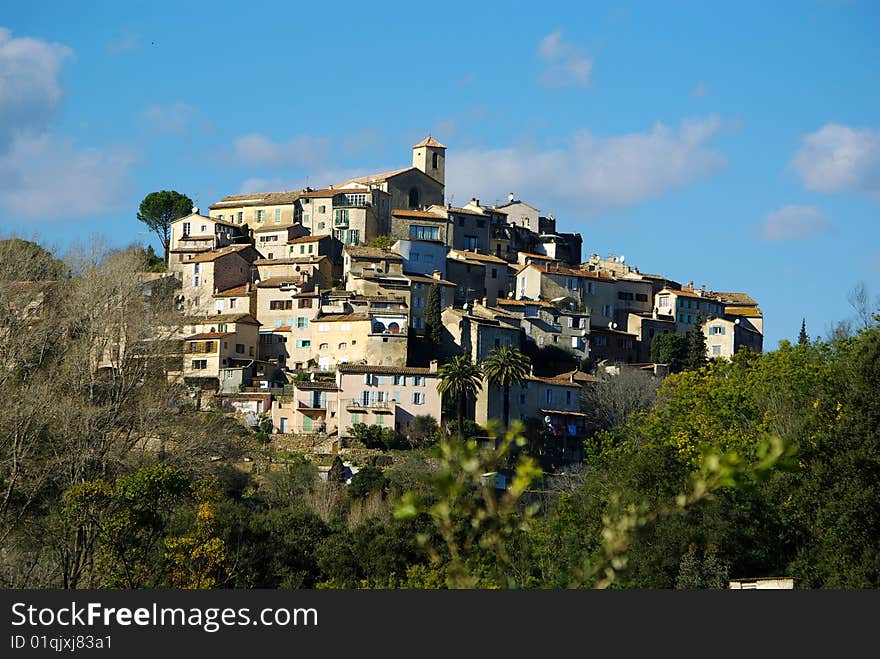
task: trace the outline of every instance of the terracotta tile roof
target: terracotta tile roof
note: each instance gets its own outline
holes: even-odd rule
[[[498,298],[496,305],[513,306],[534,306],[554,308],[549,302],[542,300],[526,300],[506,299]]]
[[[314,319],[312,323],[337,322],[344,322],[367,321],[371,319],[369,314],[365,313],[344,313],[340,314],[327,314]]]
[[[559,375],[550,377],[546,377],[531,375],[526,376],[526,380],[541,382],[548,384],[558,385],[562,386],[579,387],[581,386],[575,382],[571,382],[570,373],[566,373]]]
[[[253,316],[248,313],[241,313],[237,314],[216,314],[201,316],[188,316],[183,319],[186,324],[199,324],[226,323],[237,323],[261,325]]]
[[[354,258],[381,259],[385,259],[398,261],[402,261],[403,257],[399,254],[390,250],[375,247],[361,246],[345,246],[344,251]]]
[[[586,278],[601,279],[611,279],[611,275],[605,276],[592,272],[574,269],[566,267],[558,267],[548,264],[543,264],[531,263],[524,266],[520,271],[521,272],[527,268],[533,268],[543,273]]]
[[[252,246],[248,244],[242,245],[232,245],[200,254],[185,263],[199,263],[212,262],[217,259],[228,255],[234,253],[240,252],[248,248],[252,248]]]
[[[449,286],[453,287],[458,286],[453,282],[442,279],[436,279],[430,276],[411,273],[404,273],[404,276],[408,278],[413,282],[433,284],[435,283],[442,286]]]
[[[309,235],[303,236],[289,240],[287,244],[296,244],[303,243],[318,242],[324,239],[329,239],[332,237],[327,234],[323,235]]]
[[[298,276],[278,276],[274,277],[271,277],[261,280],[257,284],[257,288],[278,288],[285,284],[294,284],[298,285],[303,283],[302,277]]]
[[[584,417],[588,416],[585,413],[573,411],[564,410],[540,409],[540,412],[544,414],[555,414],[567,416],[575,416]]]
[[[420,142],[412,147],[413,149],[426,146],[429,147],[439,148],[446,149],[447,147],[443,145],[438,141],[430,135],[424,139]]]
[[[398,209],[394,209],[391,216],[410,217],[429,219],[436,221],[445,221],[447,218],[438,214],[425,211]]]
[[[738,306],[729,306],[725,307],[724,312],[727,315],[750,316],[762,316],[763,312],[760,308],[752,306]]]
[[[413,166],[379,173],[361,177],[349,179],[341,183],[339,187],[343,186],[350,183],[357,183],[366,184],[371,182],[375,182],[379,183],[398,175],[412,170],[421,171]]]
[[[347,374],[390,374],[413,375],[427,375],[439,377],[436,371],[432,372],[429,368],[415,367],[382,366],[378,365],[347,364],[339,364],[337,369],[340,373]]]
[[[449,255],[461,255],[467,260],[484,261],[499,264],[508,265],[508,262],[498,257],[492,255],[468,251],[451,249],[449,251]]]
[[[292,383],[295,388],[301,390],[317,390],[336,391],[340,391],[339,387],[336,385],[335,381],[330,382],[314,381],[299,381]]]
[[[189,336],[183,339],[189,341],[196,340],[217,339],[236,334],[233,332],[203,332],[205,333],[200,333]]]
[[[544,255],[537,254],[525,252],[520,251],[518,255],[530,258],[548,261],[557,261],[558,259]]]
[[[275,205],[295,202],[303,193],[299,190],[294,191],[268,192],[245,194],[229,195],[209,206],[209,210],[221,209],[232,207],[246,206]]]
[[[248,296],[252,291],[248,291],[248,284],[243,285],[220,291],[214,294],[213,297],[237,297]]]
[[[254,261],[254,265],[260,265],[264,266],[279,265],[306,264],[313,264],[318,263],[322,260],[328,258],[324,255],[309,255],[311,256],[294,257],[274,259],[257,259]]]
[[[757,306],[757,301],[747,294],[739,292],[712,292],[720,301],[738,306]]]

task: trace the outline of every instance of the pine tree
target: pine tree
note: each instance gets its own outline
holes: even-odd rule
[[[802,321],[802,326],[799,335],[798,340],[798,344],[802,346],[809,344],[809,338],[806,332],[805,323],[805,317]]]

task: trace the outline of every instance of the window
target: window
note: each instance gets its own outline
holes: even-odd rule
[[[337,225],[344,224],[348,224],[349,220],[349,213],[348,209],[337,209],[335,212],[335,222]]]
[[[318,208],[318,212],[324,214],[322,213],[326,213],[326,206],[324,205],[320,205]]]
[[[199,276],[195,276],[193,279],[193,286],[200,286],[201,281]]]
[[[435,226],[415,225],[410,225],[409,232],[410,239],[417,240],[439,240],[439,227]],[[413,253],[412,260],[417,261],[418,259],[418,253]]]
[[[635,296],[636,301],[644,302],[648,302],[648,298],[647,294],[641,293],[636,293]]]
[[[242,212],[238,212],[237,216],[238,222],[239,224],[243,223],[243,217],[244,213]]]
[[[182,228],[182,235],[185,237],[190,236],[191,224],[187,222],[184,222]]]
[[[607,344],[606,337],[602,336],[595,336],[592,340],[592,344],[595,346],[606,346]]]
[[[414,187],[409,190],[408,199],[410,209],[415,209],[419,207],[419,192],[417,188]]]
[[[270,301],[270,310],[288,310],[293,308],[293,299],[287,300],[274,300]]]
[[[360,242],[360,229],[353,229],[348,231],[348,244],[353,245],[358,245]]]
[[[242,354],[245,352],[245,348],[244,344],[237,344],[236,343],[235,348],[236,353],[238,353]]]
[[[579,345],[579,338],[577,337],[571,337],[571,342],[572,348],[578,349]]]
[[[492,268],[491,271],[491,278],[493,279],[497,279],[497,268]]]
[[[424,404],[425,400],[425,394],[420,392],[412,393],[412,397],[411,399],[413,404],[419,405]]]
[[[306,348],[310,347],[311,342],[307,339],[298,339],[296,342],[296,347],[299,348]]]
[[[298,308],[302,309],[305,308],[312,308],[312,298],[302,298],[298,300]]]
[[[224,219],[224,215],[223,214],[219,214],[217,217],[218,219],[222,221]]]
[[[603,305],[603,315],[607,317],[612,317],[614,312],[613,310],[613,306],[611,305]]]
[[[207,360],[203,359],[197,359],[192,361],[192,370],[203,370],[207,368]]]
[[[464,236],[463,241],[464,249],[468,251],[475,251],[478,247],[478,241],[477,237],[473,236]]]
[[[321,343],[319,346],[319,350],[328,350],[329,348],[329,344],[327,343]]]
[[[425,376],[414,376],[413,379],[413,386],[425,386]]]
[[[277,242],[278,240],[278,236],[276,235],[261,235],[259,238],[259,242],[263,243],[270,242]]]
[[[546,402],[549,406],[553,404],[553,390],[548,388],[545,392],[545,398]]]
[[[432,166],[433,170],[438,168],[439,154],[435,151],[432,155]]]
[[[194,274],[199,274],[200,272],[200,265],[199,263],[195,263],[194,266]]]
[[[203,234],[207,232],[207,225],[201,225],[200,230]]]
[[[344,350],[348,348],[348,344],[346,342],[342,342],[338,344],[338,349],[340,350]]]
[[[259,223],[263,222],[265,215],[265,211],[263,210],[259,210],[255,211],[255,221]]]
[[[393,385],[398,386],[405,385],[405,380],[404,376],[400,375],[395,375],[393,376],[392,377],[392,381]]]
[[[296,327],[300,329],[308,327],[308,318],[304,317],[297,317],[296,320]]]
[[[709,332],[712,335],[722,335],[726,333],[726,328],[723,326],[711,326]]]
[[[229,302],[228,306],[230,310],[235,308],[237,303],[237,299],[233,298],[230,298],[228,302]]]
[[[634,294],[630,292],[620,291],[618,293],[618,300],[632,301],[634,298]]]
[[[416,297],[414,300],[414,306],[416,309],[420,309],[424,307],[424,301],[425,301],[423,297]]]
[[[712,345],[712,355],[715,356],[720,356],[721,354],[721,345]]]
[[[275,216],[274,220],[276,224],[281,222],[281,208],[276,208],[275,211]]]
[[[576,279],[572,277],[566,277],[565,287],[570,290],[575,290],[578,288]]]
[[[571,405],[572,401],[572,393],[570,390],[566,390],[566,405]]]

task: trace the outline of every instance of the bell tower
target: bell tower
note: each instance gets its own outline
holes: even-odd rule
[[[445,157],[446,147],[430,136],[429,136],[411,148],[413,151],[413,167],[417,168],[437,181],[445,187]]]

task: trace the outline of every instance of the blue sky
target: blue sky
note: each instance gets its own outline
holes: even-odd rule
[[[628,262],[645,271],[721,291],[746,291],[758,300],[765,314],[765,348],[796,337],[803,316],[811,335],[825,335],[835,322],[854,316],[846,292],[863,281],[873,301],[880,296],[880,39],[880,4],[866,1],[607,3],[359,3],[91,2],[42,4],[12,0],[0,15],[0,233],[26,236],[60,249],[101,235],[114,246],[151,240],[134,216],[142,196],[159,188],[183,191],[204,208],[229,193],[328,185],[353,175],[410,165],[410,146],[430,132],[448,146],[447,195],[456,205],[476,196],[484,203],[504,202],[509,191],[556,217],[561,230],[582,232],[585,254],[624,254]]]

